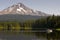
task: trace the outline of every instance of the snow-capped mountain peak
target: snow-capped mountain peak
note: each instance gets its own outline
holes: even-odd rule
[[[36,11],[30,8],[29,8],[23,4],[22,3],[18,3],[16,4],[15,4],[1,11],[0,14],[3,14],[1,15],[6,14],[14,14],[27,15],[33,15],[34,16],[35,15],[40,16],[44,16],[48,15],[40,11]]]

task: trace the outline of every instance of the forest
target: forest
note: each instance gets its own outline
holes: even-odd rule
[[[24,22],[13,21],[9,22],[10,21],[0,22],[0,31],[14,31],[12,30],[17,31],[17,30],[20,31],[26,31],[24,30],[28,31],[31,30],[31,31],[35,30],[39,31],[41,29],[51,29],[60,31],[60,16],[56,16],[52,15],[54,16],[50,16],[43,18],[35,20],[28,20]]]

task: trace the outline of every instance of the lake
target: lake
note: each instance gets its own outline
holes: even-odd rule
[[[40,38],[36,37],[36,35],[31,33],[30,31],[30,33],[24,32],[18,32],[20,33],[14,32],[0,32],[0,40],[48,40],[45,38]]]
[[[5,32],[2,31],[0,32],[0,40],[59,40],[60,38],[58,38],[58,36],[56,36],[54,33],[53,34],[41,33],[38,32],[35,34],[34,32],[10,32],[10,31],[7,32],[6,30]],[[56,38],[54,38],[54,35]],[[39,35],[39,34],[41,34]],[[36,35],[37,34],[37,35]],[[59,36],[60,37],[60,36]],[[53,38],[52,38],[53,37]]]

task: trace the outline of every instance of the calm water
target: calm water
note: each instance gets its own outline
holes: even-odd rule
[[[36,34],[30,32],[0,32],[0,40],[60,40],[60,38],[57,37],[60,37],[60,36],[54,35],[54,32],[53,34],[41,33],[36,33]],[[38,34],[39,37],[37,37],[37,35],[35,35]],[[39,34],[40,34],[40,35],[39,36]],[[53,38],[52,39],[52,37],[53,37]],[[55,37],[55,38],[54,39],[54,37]]]
[[[27,33],[21,32],[20,33],[14,32],[0,32],[0,40],[48,40],[46,38],[42,37],[39,38],[35,36],[35,35],[31,33]]]

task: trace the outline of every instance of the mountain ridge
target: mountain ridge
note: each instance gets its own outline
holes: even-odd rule
[[[15,4],[5,9],[0,12],[0,15],[7,14],[15,14],[26,15],[39,16],[47,16],[49,15],[45,13],[40,11],[34,10],[26,6],[22,3],[19,3]]]

